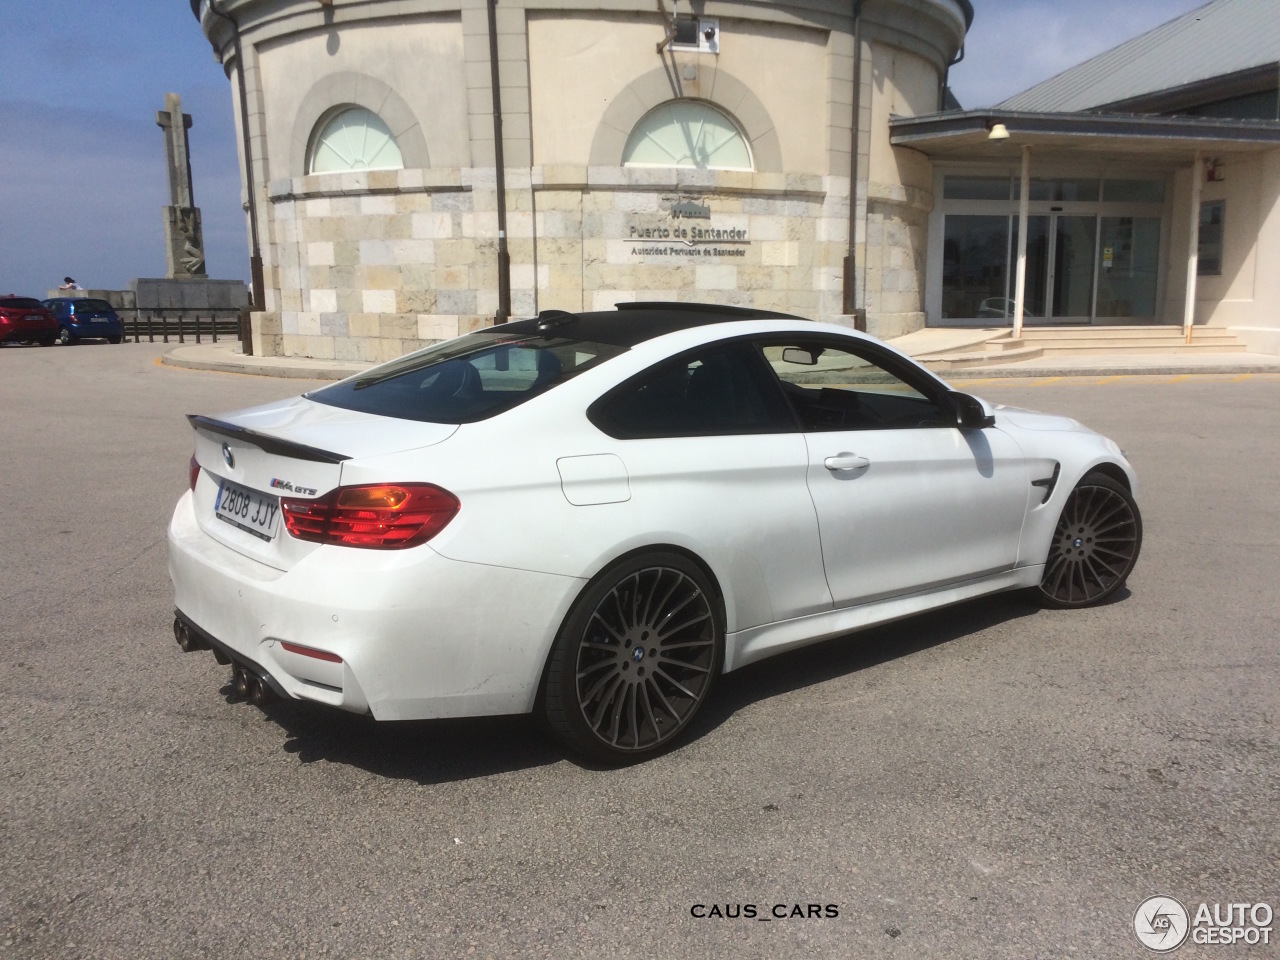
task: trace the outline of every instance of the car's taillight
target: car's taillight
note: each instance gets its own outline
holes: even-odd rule
[[[295,538],[310,542],[379,549],[398,549],[414,546],[430,540],[450,522],[460,509],[460,501],[446,490],[430,484],[376,484],[340,487],[314,500],[282,499],[281,510],[287,530]]]
[[[195,490],[200,472],[200,466],[194,453],[189,461],[189,482],[191,490]]]

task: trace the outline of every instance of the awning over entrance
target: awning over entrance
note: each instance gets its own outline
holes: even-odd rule
[[[1101,155],[1117,160],[1144,160],[1154,156],[1191,161],[1197,151],[1222,155],[1252,153],[1280,146],[1280,122],[1210,118],[1088,114],[1032,113],[1005,111],[964,111],[890,120],[890,142],[895,146],[911,147],[934,159],[975,160],[1006,160],[1025,144],[1065,159],[1074,157],[1094,159]],[[1001,124],[1009,136],[992,138],[992,130]]]
[[[963,111],[891,120],[890,143],[920,151],[935,161],[1004,164],[1020,160],[1021,173],[1016,230],[1007,234],[1010,244],[1016,236],[1016,283],[1007,290],[1011,277],[1004,273],[1015,337],[1020,335],[1027,308],[1027,248],[1029,232],[1044,231],[1043,224],[1029,222],[1033,154],[1056,162],[1159,163],[1193,168],[1187,260],[1187,286],[1183,327],[1190,340],[1195,300],[1204,157],[1220,158],[1260,153],[1280,148],[1280,122],[1191,117],[1069,113],[1031,113],[1011,111]],[[1067,275],[1078,278],[1076,304],[1096,298],[1098,266],[1110,270],[1114,246],[1106,246],[1092,219],[1065,215],[1051,220],[1055,235],[1047,242],[1051,252],[1046,284],[1064,299]],[[1114,221],[1126,230],[1125,249],[1131,249],[1135,230],[1149,229],[1156,220],[1128,217]],[[1001,299],[994,296],[983,302],[984,316]],[[1075,263],[1064,260],[1063,251],[1077,251]],[[1098,222],[1105,228],[1111,219],[1099,215]],[[1061,304],[1055,301],[1052,312],[1058,316]],[[1039,302],[1044,317],[1051,315],[1047,307]],[[1149,285],[1154,291],[1154,273]]]

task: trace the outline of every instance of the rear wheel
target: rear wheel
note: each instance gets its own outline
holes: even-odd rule
[[[1041,601],[1047,606],[1058,608],[1079,608],[1102,602],[1122,587],[1133,568],[1141,548],[1142,522],[1136,503],[1124,485],[1104,474],[1092,472],[1083,478],[1067,499],[1057,525],[1039,590]]]
[[[551,731],[571,748],[593,759],[616,764],[645,758],[669,746],[702,706],[723,663],[724,626],[719,600],[701,568],[680,554],[656,552],[628,559],[599,575],[580,596],[555,642],[548,668],[545,696],[545,720]]]
[[[53,337],[41,337],[38,342],[40,346],[45,347],[53,346],[57,340]]]
[[[108,338],[110,344],[118,344],[122,342],[122,336],[112,336]]]

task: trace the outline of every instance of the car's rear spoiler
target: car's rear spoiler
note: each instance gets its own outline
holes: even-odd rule
[[[193,428],[240,440],[258,447],[267,453],[290,457],[294,459],[335,464],[351,459],[351,457],[275,437],[247,428],[199,415],[188,415],[187,418]]]

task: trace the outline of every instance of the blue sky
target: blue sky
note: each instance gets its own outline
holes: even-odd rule
[[[153,120],[167,92],[178,92],[194,122],[190,138],[196,204],[202,209],[208,269],[217,278],[248,279],[248,247],[242,211],[230,85],[190,11],[188,0],[0,0],[0,37],[5,38],[0,73],[0,291],[40,296],[68,274],[94,288],[125,288],[131,278],[165,275],[161,209],[167,201],[162,133]],[[966,58],[950,75],[953,89],[965,107],[987,106],[1203,3],[1192,0],[975,0],[976,17],[966,45]]]

